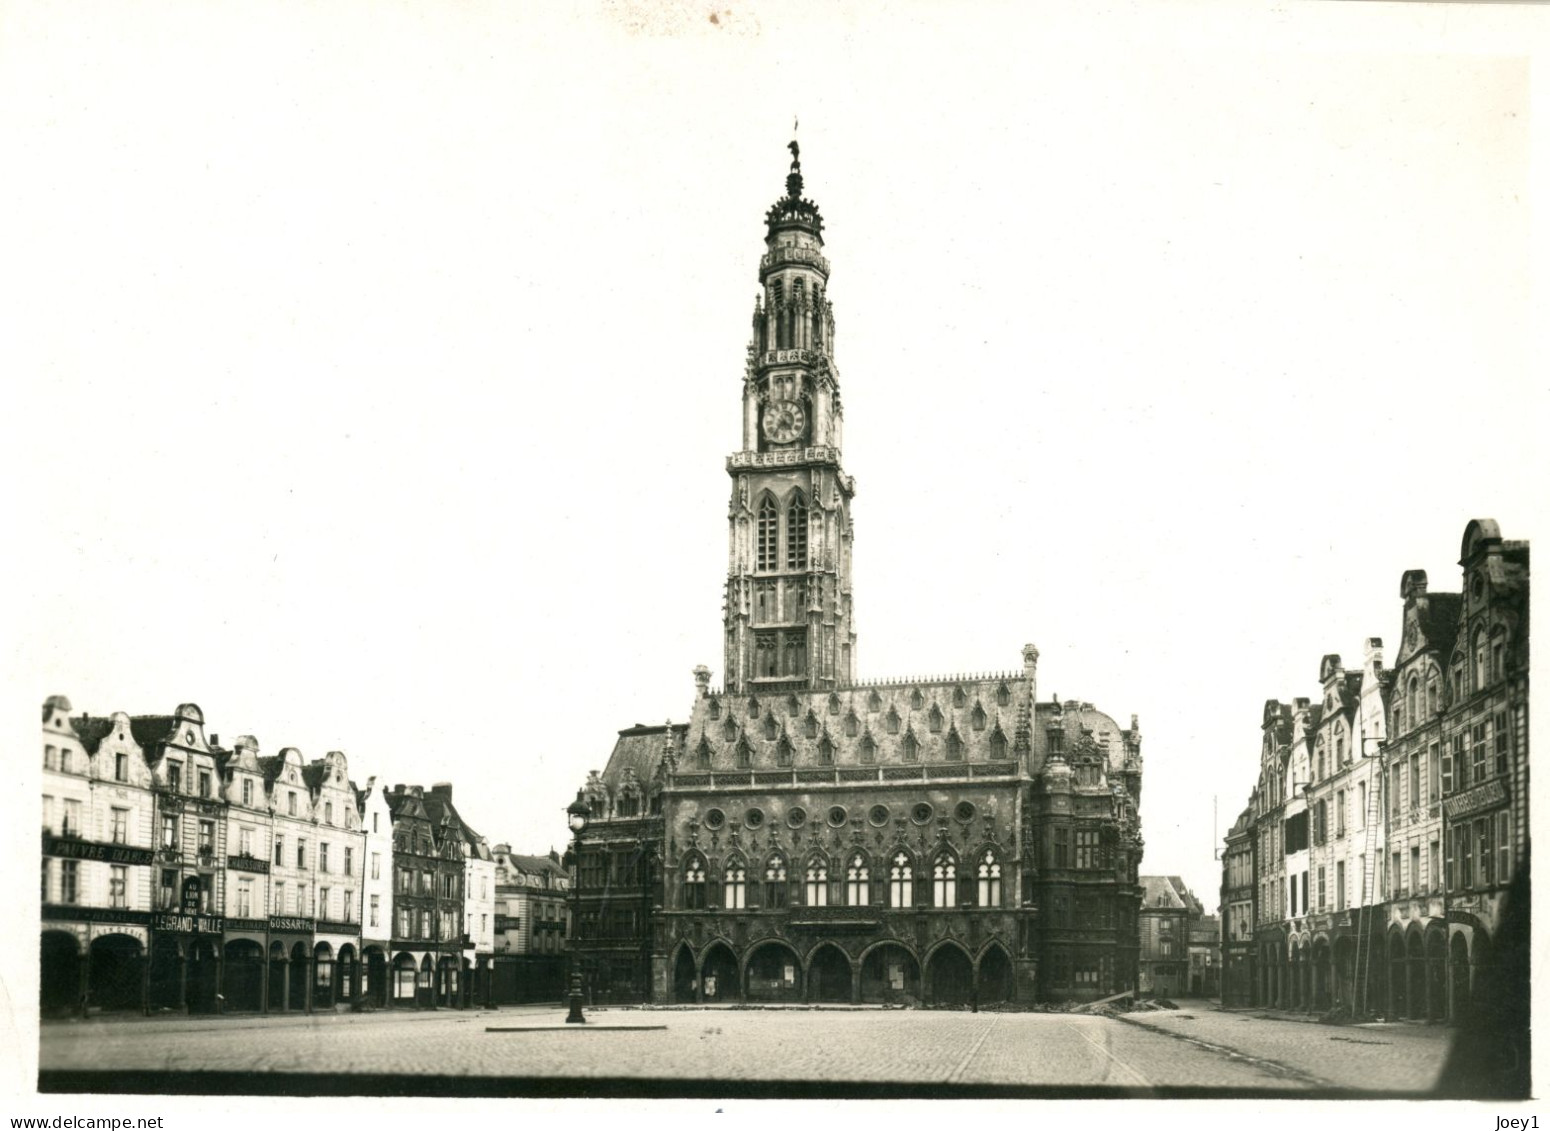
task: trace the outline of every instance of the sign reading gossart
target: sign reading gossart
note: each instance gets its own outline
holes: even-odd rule
[[[154,861],[154,851],[147,848],[136,848],[120,844],[102,843],[46,835],[43,839],[43,854],[47,856],[102,861],[118,864],[147,865]]]
[[[311,933],[315,927],[312,919],[292,916],[271,916],[269,922],[271,931],[281,931]]]

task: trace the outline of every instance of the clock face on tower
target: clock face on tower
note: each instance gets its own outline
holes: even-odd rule
[[[792,400],[775,400],[766,407],[763,417],[763,429],[766,437],[773,443],[789,443],[801,437],[805,426],[805,413],[800,403]]]

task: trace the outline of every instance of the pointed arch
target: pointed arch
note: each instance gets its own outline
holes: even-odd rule
[[[1006,683],[1002,682],[998,686],[995,692],[995,700],[997,705],[1004,707],[1009,705],[1010,701],[1010,692]]]
[[[946,759],[953,761],[961,761],[963,757],[963,743],[954,724],[950,729],[945,742]]]
[[[860,761],[864,764],[871,764],[876,762],[876,743],[868,730],[864,735],[858,747]]]
[[[871,712],[875,712],[881,709],[881,698],[877,690],[872,690],[868,696],[866,709]]]
[[[888,878],[888,905],[896,909],[906,909],[912,907],[914,902],[914,874],[915,862],[913,853],[902,845],[898,845],[889,851],[887,860]]]
[[[752,756],[752,750],[745,734],[740,736],[734,750],[736,767],[742,769],[751,768]]]
[[[1002,859],[998,848],[993,845],[987,845],[976,854],[974,867],[976,886],[977,905],[986,908],[996,908],[1002,906]]]
[[[682,907],[686,910],[703,910],[707,905],[706,893],[707,889],[707,866],[705,858],[698,850],[692,850],[685,855],[680,870],[681,881],[680,886]]]
[[[786,511],[786,557],[785,568],[790,569],[806,569],[808,565],[808,506],[806,496],[799,488],[792,492]]]
[[[808,951],[804,972],[809,989],[809,1001],[833,1003],[849,1003],[852,998],[852,960],[843,948],[834,940],[824,940]]]
[[[784,908],[788,904],[789,882],[787,857],[779,848],[773,850],[766,856],[762,870],[763,892],[763,904],[764,908],[779,909]]]
[[[764,572],[774,571],[779,567],[778,550],[778,509],[775,499],[768,490],[761,494],[756,507],[756,530],[755,567],[757,571]]]
[[[846,737],[855,737],[859,732],[860,722],[853,709],[846,716],[844,720],[844,733]]]
[[[814,739],[818,737],[820,726],[818,718],[810,707],[803,721],[804,735],[807,739]]]
[[[724,738],[729,742],[736,739],[738,735],[738,727],[735,721],[729,716],[725,721],[723,729]]]
[[[902,741],[902,750],[905,761],[913,762],[918,761],[920,756],[920,744],[911,726],[906,732]]]
[[[924,697],[919,688],[911,688],[909,701],[911,709],[916,710],[922,709],[924,705]]]
[[[967,696],[964,690],[961,686],[955,685],[951,694],[951,701],[954,708],[961,708],[967,705]]]
[[[722,908],[726,910],[740,910],[746,908],[747,881],[748,865],[741,852],[735,851],[728,854],[722,864]]]
[[[776,762],[779,767],[790,767],[793,763],[793,746],[787,735],[781,734],[776,746]]]
[[[991,760],[1004,760],[1007,755],[1007,740],[998,720],[989,738],[989,749]]]
[[[721,706],[719,698],[715,696],[711,696],[707,702],[707,714],[709,719],[713,721],[719,720],[721,712]]]
[[[891,704],[885,718],[885,726],[888,734],[898,734],[901,723],[901,719],[895,708]]]
[[[698,769],[707,770],[711,769],[712,751],[707,738],[703,734],[696,748],[696,760]]]
[[[789,716],[795,718],[800,712],[800,704],[795,694],[788,694],[786,701],[786,709]]]
[[[928,727],[931,733],[940,733],[943,725],[944,717],[938,706],[933,702],[928,713]]]
[[[776,738],[778,731],[778,726],[773,714],[766,714],[763,720],[762,726],[763,734],[766,740],[772,740]]]
[[[828,698],[827,707],[828,714],[832,716],[836,716],[840,715],[841,703],[837,694],[831,693]]]
[[[849,906],[868,906],[871,902],[871,861],[866,851],[858,846],[846,853],[844,867],[845,903]]]
[[[834,761],[834,745],[826,730],[818,742],[818,753],[819,763],[823,765],[832,765]]]
[[[829,905],[829,857],[820,848],[809,852],[803,864],[803,885],[804,905],[811,907]]]
[[[987,723],[987,715],[979,701],[977,699],[971,713],[971,724],[974,730],[983,730]]]
[[[937,908],[951,909],[958,905],[958,876],[959,862],[956,852],[944,840],[933,853],[931,864],[932,894],[932,905]]]

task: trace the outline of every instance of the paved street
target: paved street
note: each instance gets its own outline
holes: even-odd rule
[[[1446,1053],[1446,1036],[1438,1030],[1337,1028],[1186,1007],[1175,1013],[1135,1014],[1126,1019],[1060,1014],[858,1010],[597,1010],[586,1030],[562,1025],[563,1013],[550,1007],[455,1013],[333,1015],[317,1018],[132,1019],[50,1024],[41,1031],[40,1068],[71,1071],[370,1074],[375,1077],[468,1075],[475,1078],[569,1081],[592,1079],[727,1081],[729,1094],[756,1082],[853,1083],[954,1087],[1111,1088],[1140,1093],[1185,1089],[1314,1093],[1340,1088],[1410,1091],[1428,1088]]]

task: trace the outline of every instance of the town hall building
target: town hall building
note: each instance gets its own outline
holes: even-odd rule
[[[1012,670],[945,677],[858,679],[851,571],[855,482],[842,466],[844,416],[821,212],[804,194],[798,147],[794,141],[785,194],[769,209],[740,407],[741,445],[725,462],[731,485],[728,570],[723,598],[723,685],[698,667],[688,722],[623,729],[607,766],[582,785],[588,821],[572,850],[576,869],[574,950],[593,1001],[814,1001],[952,1005],[1096,999],[1137,986],[1142,739],[1135,715],[1126,728],[1085,701],[1038,701],[1038,650],[1029,643]]]

